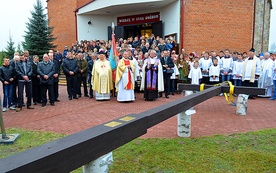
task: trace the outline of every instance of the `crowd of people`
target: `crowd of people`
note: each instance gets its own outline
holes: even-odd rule
[[[83,96],[100,100],[109,100],[111,95],[116,95],[117,101],[122,102],[135,101],[135,89],[143,91],[145,100],[155,100],[161,97],[169,98],[170,96],[175,94],[175,87],[178,82],[182,83],[201,84],[199,83],[211,84],[215,84],[226,81],[232,81],[235,86],[240,86],[259,87],[268,89],[265,96],[272,100],[276,100],[276,93],[275,91],[273,96],[273,84],[276,91],[276,66],[275,57],[267,52],[256,57],[254,47],[246,52],[230,52],[230,49],[221,50],[218,55],[215,51],[204,51],[200,55],[195,52],[187,53],[182,49],[178,55],[176,52],[175,41],[172,36],[164,39],[152,35],[149,37],[139,37],[124,39],[118,39],[114,48],[112,45],[112,41],[94,40],[89,41],[85,40],[79,42],[73,43],[71,47],[65,46],[63,52],[50,50],[43,55],[42,62],[37,55],[30,56],[28,51],[24,51],[24,54],[15,53],[14,58],[11,60],[4,58],[3,64],[0,69],[0,79],[3,84],[3,112],[7,111],[7,109],[21,111],[24,105],[24,86],[27,100],[26,103],[27,109],[33,109],[33,105],[40,103],[42,107],[46,106],[49,100],[50,106],[55,106],[55,102],[59,102],[59,87],[58,83],[61,72],[66,76],[67,92],[69,100],[78,99]],[[115,68],[111,65],[115,62]],[[255,98],[251,94],[249,98]]]

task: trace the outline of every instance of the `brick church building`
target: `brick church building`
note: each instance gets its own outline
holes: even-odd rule
[[[58,45],[58,49],[62,51],[65,45],[70,46],[78,40],[98,40],[102,39],[106,40],[110,39],[111,27],[111,23],[115,22],[115,33],[117,38],[127,38],[131,36],[143,35],[147,36],[153,33],[162,37],[173,36],[177,42],[179,49],[185,48],[187,52],[199,52],[207,50],[219,51],[228,48],[232,51],[247,51],[252,47],[256,48],[257,53],[261,52],[268,51],[269,41],[270,19],[270,12],[272,8],[272,4],[271,0],[113,0],[47,0],[48,17],[50,21],[49,25],[54,27],[53,35],[57,38],[54,43]]]

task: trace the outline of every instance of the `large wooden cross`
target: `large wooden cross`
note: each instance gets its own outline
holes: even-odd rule
[[[133,114],[125,116],[83,131],[45,144],[22,152],[2,159],[0,159],[0,172],[11,172],[16,173],[29,172],[44,173],[42,172],[61,173],[66,173],[78,168],[127,143],[134,139],[147,133],[147,129],[180,113],[200,103],[221,93],[230,91],[228,86],[212,86],[206,85],[204,90],[157,107],[143,112],[139,114]],[[243,87],[235,87],[234,93],[239,94],[243,93],[244,94],[263,95],[265,93],[265,89],[261,88]],[[199,90],[200,85],[178,84],[178,90]]]
[[[234,94],[239,94],[256,95],[265,95],[265,93],[266,89],[264,88],[249,87],[239,86],[234,86]],[[200,85],[191,84],[187,84],[179,83],[177,86],[177,90],[181,91],[186,90],[196,91],[200,91]],[[226,83],[216,86],[212,85],[204,85],[204,89],[213,88],[220,91],[220,93],[229,93],[230,89],[230,86],[226,85],[228,84]]]

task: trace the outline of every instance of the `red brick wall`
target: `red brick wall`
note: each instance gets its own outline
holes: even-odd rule
[[[76,9],[77,5],[77,0],[49,0],[47,4],[49,21],[49,26],[53,26],[54,28],[53,32],[54,36],[54,37],[58,38],[53,42],[58,46],[57,48],[58,50],[63,51],[65,45],[69,46],[70,47],[73,41],[74,43],[76,39],[75,15],[74,10]]]
[[[92,0],[77,0],[77,6],[80,7],[87,4],[88,3],[94,1]]]
[[[198,52],[214,50],[218,52],[219,51],[228,48],[232,51],[247,51],[251,48],[252,36],[252,21],[254,12],[253,11],[253,0],[214,0],[210,1],[202,0],[185,0],[184,9],[184,35],[183,42],[186,52],[190,52],[194,51]]]
[[[214,0],[210,1],[204,0],[185,0],[184,9],[184,28],[183,45],[187,52],[197,51],[198,52],[214,50],[218,52],[223,49],[228,48],[232,51],[247,51],[251,46],[252,38],[253,0]],[[77,8],[82,6],[92,1],[93,0],[48,0],[48,14],[50,21],[49,25],[55,27],[53,34],[57,39],[54,43],[58,45],[58,49],[62,52],[65,45],[69,46],[76,41],[76,29],[75,14],[74,12]]]

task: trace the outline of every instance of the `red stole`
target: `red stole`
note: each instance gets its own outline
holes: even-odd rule
[[[125,89],[130,90],[131,88],[131,72],[129,68],[128,73],[128,81],[127,85]],[[130,65],[130,61],[128,60],[124,60],[125,66],[126,66]]]

